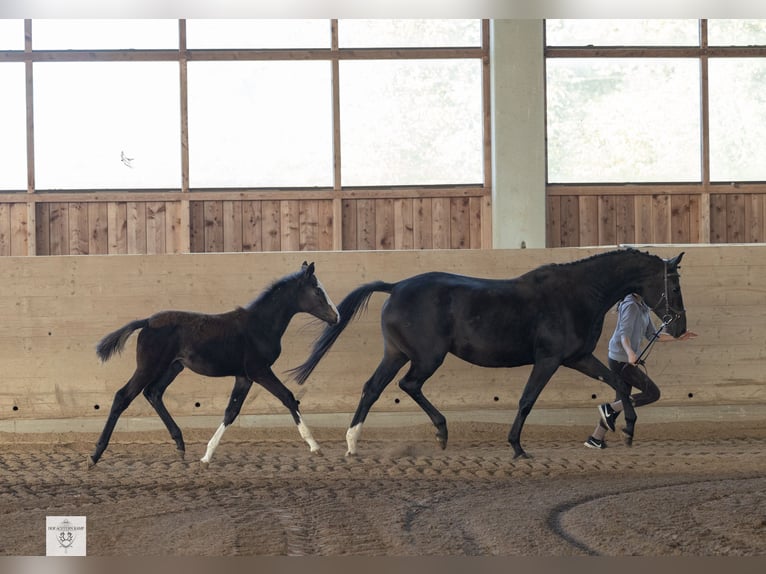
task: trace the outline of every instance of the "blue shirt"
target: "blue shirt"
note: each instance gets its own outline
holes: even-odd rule
[[[622,344],[622,337],[627,336],[631,346],[637,356],[640,352],[643,338],[650,339],[654,333],[654,326],[651,320],[649,307],[641,300],[630,293],[618,304],[618,320],[608,346],[608,355],[610,359],[622,362],[628,362],[629,358]]]

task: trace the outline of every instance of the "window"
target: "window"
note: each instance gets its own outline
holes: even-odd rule
[[[330,63],[326,62],[189,62],[189,147],[191,187],[284,187],[333,186],[333,173]]]
[[[481,23],[477,20],[427,20],[421,19],[389,20],[381,19],[377,20],[353,19],[353,20],[339,20],[339,47],[344,48],[415,47],[460,47],[481,45]]]
[[[0,19],[0,50],[24,50],[24,24],[23,20],[8,20]]]
[[[329,20],[273,20],[190,20],[186,21],[187,39],[187,48],[192,49],[294,49],[329,48],[331,39]]]
[[[33,41],[32,46],[34,50],[121,49],[176,49],[178,45],[178,22],[174,20],[153,19],[149,20],[42,20],[33,20]]]
[[[0,127],[0,190],[27,190],[26,130],[25,75],[24,63],[5,63],[0,66]]]
[[[413,185],[463,183],[477,183],[482,181],[482,129],[481,62],[468,60],[430,61],[358,61],[341,62],[340,73],[343,185]]]
[[[699,137],[700,133],[699,92],[689,87],[699,85],[699,63],[688,59],[610,59],[593,58],[551,60],[547,69],[547,100],[549,183],[600,182],[698,181],[700,177]]]
[[[170,62],[57,62],[34,64],[34,90],[36,184],[39,189],[87,189],[119,188],[124,189],[181,188],[178,65]]]

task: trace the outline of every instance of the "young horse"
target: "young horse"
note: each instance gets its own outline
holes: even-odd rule
[[[630,388],[592,354],[600,337],[605,315],[612,306],[630,292],[639,293],[666,325],[666,330],[676,338],[686,331],[686,321],[679,281],[678,266],[684,253],[668,260],[632,249],[608,252],[570,263],[545,265],[513,279],[492,280],[435,272],[422,274],[394,283],[376,281],[361,286],[349,293],[339,306],[340,322],[326,328],[315,342],[311,355],[303,364],[290,371],[302,385],[349,323],[366,304],[374,292],[390,293],[382,308],[383,358],[370,379],[365,383],[359,404],[346,435],[349,456],[355,454],[357,441],[369,410],[399,370],[409,361],[411,366],[398,385],[427,413],[437,430],[436,435],[442,447],[446,447],[448,433],[445,418],[421,393],[422,384],[439,368],[448,352],[474,364],[487,367],[510,367],[533,364],[532,371],[521,396],[517,413],[508,437],[516,458],[527,456],[520,443],[521,429],[539,394],[561,365],[577,370],[614,388],[625,405],[626,436],[632,440],[636,418],[635,410],[628,398]]]
[[[314,273],[315,265],[304,262],[301,270],[276,282],[245,308],[239,308],[223,314],[211,315],[180,311],[163,311],[145,319],[133,321],[103,338],[95,348],[102,361],[106,361],[116,352],[120,352],[133,331],[140,329],[137,344],[137,368],[127,384],[116,392],[109,416],[89,462],[90,467],[97,463],[106,448],[119,416],[141,391],[164,422],[182,457],[186,451],[181,431],[165,407],[162,397],[168,386],[185,367],[197,373],[211,377],[235,376],[235,382],[222,423],[210,441],[201,462],[208,463],[226,428],[236,419],[253,382],[257,382],[279,399],[290,411],[302,437],[309,445],[312,452],[318,451],[319,447],[301,418],[296,399],[271,370],[271,366],[281,354],[281,339],[292,317],[299,312],[306,312],[330,324],[336,324],[340,318],[337,310]]]

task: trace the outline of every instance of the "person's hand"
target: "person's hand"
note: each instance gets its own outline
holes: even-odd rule
[[[680,341],[686,340],[697,337],[697,334],[693,332],[687,330],[685,333],[676,339]]]

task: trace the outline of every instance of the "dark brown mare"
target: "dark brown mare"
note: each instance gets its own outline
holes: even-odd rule
[[[369,410],[385,388],[407,362],[411,365],[398,385],[427,413],[437,430],[436,435],[442,447],[446,447],[448,433],[445,418],[424,396],[421,390],[424,382],[439,368],[448,352],[474,364],[487,367],[511,367],[532,364],[533,368],[523,391],[508,439],[514,450],[514,458],[527,456],[520,443],[522,427],[541,391],[561,365],[577,370],[588,376],[605,382],[615,390],[625,406],[626,440],[632,440],[636,419],[635,409],[628,399],[630,388],[593,354],[602,331],[605,314],[618,301],[631,292],[639,293],[664,323],[667,331],[676,338],[686,331],[686,322],[678,271],[683,253],[670,260],[632,249],[607,252],[570,263],[545,265],[512,279],[490,280],[437,272],[424,273],[395,283],[376,281],[362,285],[347,295],[339,306],[340,322],[326,327],[314,344],[312,353],[304,363],[291,371],[299,384],[303,384],[349,323],[366,305],[373,292],[383,292],[391,294],[382,307],[383,358],[371,377],[364,385],[361,398],[347,433],[348,455],[355,454],[358,437]]]
[[[235,376],[235,382],[222,423],[210,441],[202,462],[209,461],[225,430],[236,419],[253,382],[257,382],[281,401],[290,411],[301,435],[313,453],[320,448],[301,418],[296,398],[270,369],[281,353],[281,339],[292,317],[298,312],[305,312],[333,325],[339,321],[338,311],[315,275],[315,265],[304,262],[301,270],[276,281],[248,306],[225,313],[212,315],[181,311],[163,311],[145,319],[133,321],[103,338],[96,347],[98,356],[105,362],[116,352],[121,352],[132,332],[141,328],[137,342],[137,368],[125,386],[116,392],[109,416],[89,462],[91,466],[97,463],[107,446],[118,418],[141,391],[163,421],[182,456],[186,451],[181,431],[167,410],[162,399],[165,390],[185,367],[208,377]]]

